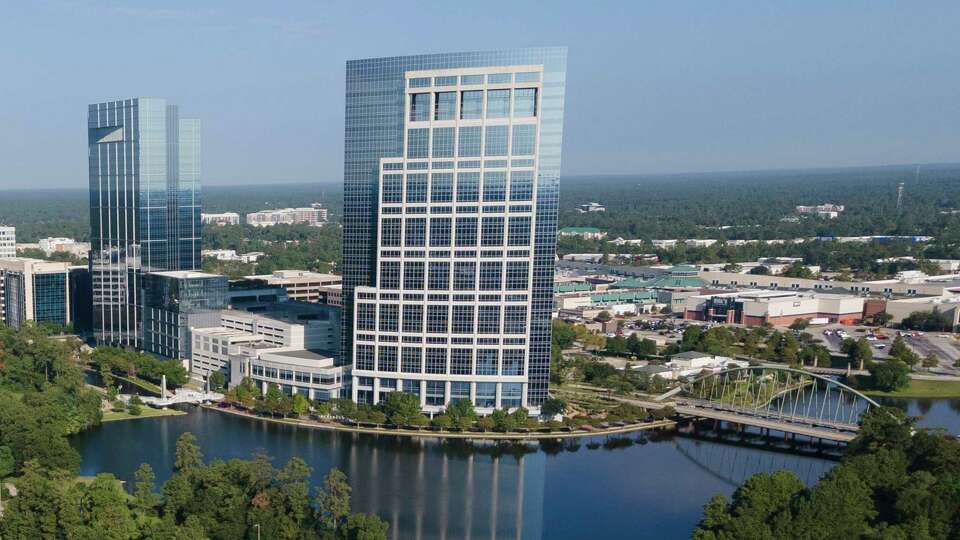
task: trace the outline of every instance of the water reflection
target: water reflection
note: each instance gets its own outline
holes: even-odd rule
[[[810,483],[833,464],[815,457],[789,455],[661,434],[636,434],[578,439],[558,439],[518,443],[514,442],[419,439],[323,431],[241,418],[206,410],[192,410],[190,415],[113,423],[75,437],[73,442],[83,455],[82,475],[108,471],[129,482],[141,462],[151,463],[161,482],[169,476],[174,460],[173,449],[179,434],[191,430],[198,438],[207,459],[246,458],[258,450],[274,457],[278,466],[295,455],[305,460],[314,470],[312,481],[316,485],[334,465],[347,473],[354,488],[354,509],[376,513],[390,522],[389,536],[395,539],[524,538],[588,538],[615,537],[628,530],[634,538],[688,537],[709,498],[718,493],[729,493],[750,474],[787,468]]]

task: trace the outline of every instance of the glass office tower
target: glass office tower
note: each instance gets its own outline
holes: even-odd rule
[[[179,118],[177,107],[155,98],[134,98],[89,105],[88,119],[91,243],[90,265],[93,287],[93,332],[100,343],[139,347],[142,337],[141,277],[146,272],[180,270],[197,270],[200,266],[200,128],[198,120]]]
[[[345,199],[343,268],[344,350],[352,352],[354,400],[376,404],[386,392],[401,391],[417,394],[425,411],[436,412],[454,399],[471,399],[482,413],[497,407],[526,407],[537,410],[548,395],[551,319],[566,59],[565,47],[506,51],[424,55],[350,61],[346,70]]]

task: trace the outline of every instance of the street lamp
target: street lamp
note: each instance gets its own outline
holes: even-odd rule
[[[259,523],[253,525],[256,529],[257,533],[257,540],[260,540],[260,529],[261,527]]]

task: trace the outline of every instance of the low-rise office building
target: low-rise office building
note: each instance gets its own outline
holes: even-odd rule
[[[598,240],[604,238],[607,234],[606,232],[594,227],[567,227],[559,230],[558,232],[559,236],[576,236],[591,240]]]
[[[862,319],[864,307],[864,298],[857,296],[808,292],[765,290],[749,290],[718,294],[693,295],[685,300],[684,319],[749,325],[750,326],[768,324],[776,326],[787,326],[799,319],[822,319],[831,323],[852,324]]]
[[[220,226],[235,225],[239,225],[240,221],[240,217],[239,213],[229,212],[223,213],[201,213],[201,219],[204,224],[210,224]]]
[[[65,326],[71,324],[71,310],[69,288],[69,267],[67,263],[24,258],[0,258],[0,321],[13,328],[20,328],[26,321],[45,322]]]
[[[60,237],[54,238],[52,237],[40,239],[37,244],[39,249],[43,251],[48,257],[55,253],[67,253],[79,258],[83,259],[87,258],[91,247],[90,242],[79,242],[71,238],[64,238]]]
[[[277,385],[284,394],[302,394],[311,400],[325,400],[350,397],[350,366],[339,366],[333,357],[321,351],[294,349],[251,347],[239,347],[237,353],[230,356],[230,384],[238,384],[245,378],[250,378],[265,394],[270,385]]]
[[[342,277],[337,275],[297,270],[279,270],[267,275],[259,275],[247,276],[245,279],[259,281],[270,286],[279,286],[284,288],[291,300],[297,300],[306,302],[325,303],[321,300],[329,299],[331,291],[328,287],[342,284]]]
[[[215,326],[219,319],[219,311],[224,307],[228,281],[225,276],[193,271],[169,271],[144,274],[142,296],[143,350],[163,357],[183,361],[186,365],[190,355],[190,328]]]
[[[259,211],[247,214],[246,219],[247,224],[257,227],[271,226],[279,224],[288,224],[305,223],[311,226],[323,226],[327,221],[327,209],[315,205],[310,207],[296,208],[289,208]]]
[[[303,393],[310,399],[328,399],[349,396],[349,366],[339,366],[340,330],[340,308],[329,306],[292,301],[286,301],[267,306],[265,311],[254,313],[235,310],[221,310],[218,326],[192,329],[191,375],[204,380],[214,371],[226,372],[231,385],[238,384],[244,378],[251,378],[265,393],[270,384],[277,384],[286,394]]]

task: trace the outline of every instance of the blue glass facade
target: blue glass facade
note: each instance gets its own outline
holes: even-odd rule
[[[0,321],[13,328],[18,328],[28,321],[64,326],[71,324],[68,270],[66,264],[29,259],[7,259],[0,266]]]
[[[143,308],[143,350],[166,358],[179,359],[188,358],[190,354],[190,341],[188,332],[191,327],[206,327],[219,326],[220,320],[219,310],[225,308],[228,285],[228,277],[197,272],[180,271],[176,272],[149,273],[142,276],[143,290],[142,298]]]
[[[539,84],[539,144],[534,190],[522,187],[522,173],[510,189],[520,193],[535,191],[529,338],[528,346],[527,403],[537,408],[548,396],[551,318],[566,62],[566,48],[542,48],[505,51],[436,54],[349,61],[346,67],[345,154],[343,285],[344,310],[344,352],[353,351],[355,288],[360,287],[400,288],[399,263],[378,260],[378,233],[385,240],[400,242],[399,222],[384,220],[378,232],[378,203],[381,158],[423,159],[452,157],[455,147],[459,157],[476,156],[476,162],[459,161],[456,168],[480,168],[481,143],[485,154],[499,161],[485,160],[484,168],[505,168],[510,133],[505,126],[492,126],[482,133],[479,127],[462,126],[457,144],[446,130],[435,129],[431,140],[429,130],[419,127],[406,129],[407,124],[432,119],[449,121],[459,106],[461,120],[480,120],[486,105],[487,117],[499,119],[507,115],[513,99],[513,117],[535,112],[537,93],[488,90],[462,90],[466,85],[505,84],[512,73],[477,75],[422,77],[409,79],[409,88],[434,88],[433,94],[413,95],[408,109],[406,72],[512,66],[537,66],[534,72],[517,74],[516,82],[527,82],[536,77]],[[480,196],[480,173],[456,173],[456,202],[476,201]],[[503,222],[491,217],[480,229],[481,245],[494,245],[503,234]],[[490,176],[484,202],[504,200],[504,173]],[[446,176],[430,175],[444,181],[431,184],[431,202],[445,202],[453,197]],[[416,246],[426,233],[411,219],[411,229],[403,231],[404,246]],[[522,128],[514,132],[520,154],[532,153],[529,131]],[[481,382],[474,386],[475,403],[495,403],[491,389]],[[464,234],[457,234],[456,246],[476,246],[476,225],[472,242],[466,234],[470,218],[462,218]],[[426,196],[417,183],[412,191],[410,183],[420,180],[407,174],[406,194],[422,201]],[[421,281],[421,273],[413,272],[404,274],[404,289],[413,288]],[[514,403],[516,386],[501,387],[501,403]],[[450,370],[457,364],[454,358],[468,362],[467,348],[451,350]],[[367,346],[358,350],[354,368],[367,369]],[[439,381],[429,380],[426,386],[426,404],[434,404],[433,392]],[[398,174],[397,193],[384,193],[384,204],[401,195]],[[448,233],[443,223],[437,223],[437,238],[446,238]],[[425,375],[431,374],[431,349],[427,348]],[[500,276],[486,271],[480,278],[499,282]],[[464,290],[478,288],[471,273]],[[459,83],[460,92],[447,92],[442,87]],[[391,313],[377,313],[382,321],[392,321]],[[454,289],[465,274],[454,272]],[[455,395],[454,386],[444,389],[446,397]],[[385,190],[393,180],[384,176]],[[427,311],[427,327],[431,325],[431,312]],[[448,277],[437,275],[436,281],[446,281]],[[404,269],[415,267],[415,263],[405,263]],[[431,169],[442,168],[435,161]]]
[[[200,268],[200,121],[179,118],[177,107],[155,98],[133,98],[90,105],[88,112],[88,145],[90,192],[91,250],[90,264],[93,296],[93,320],[94,334],[99,342],[138,347],[142,336],[141,301],[142,274],[146,272],[173,270],[194,270]]]

